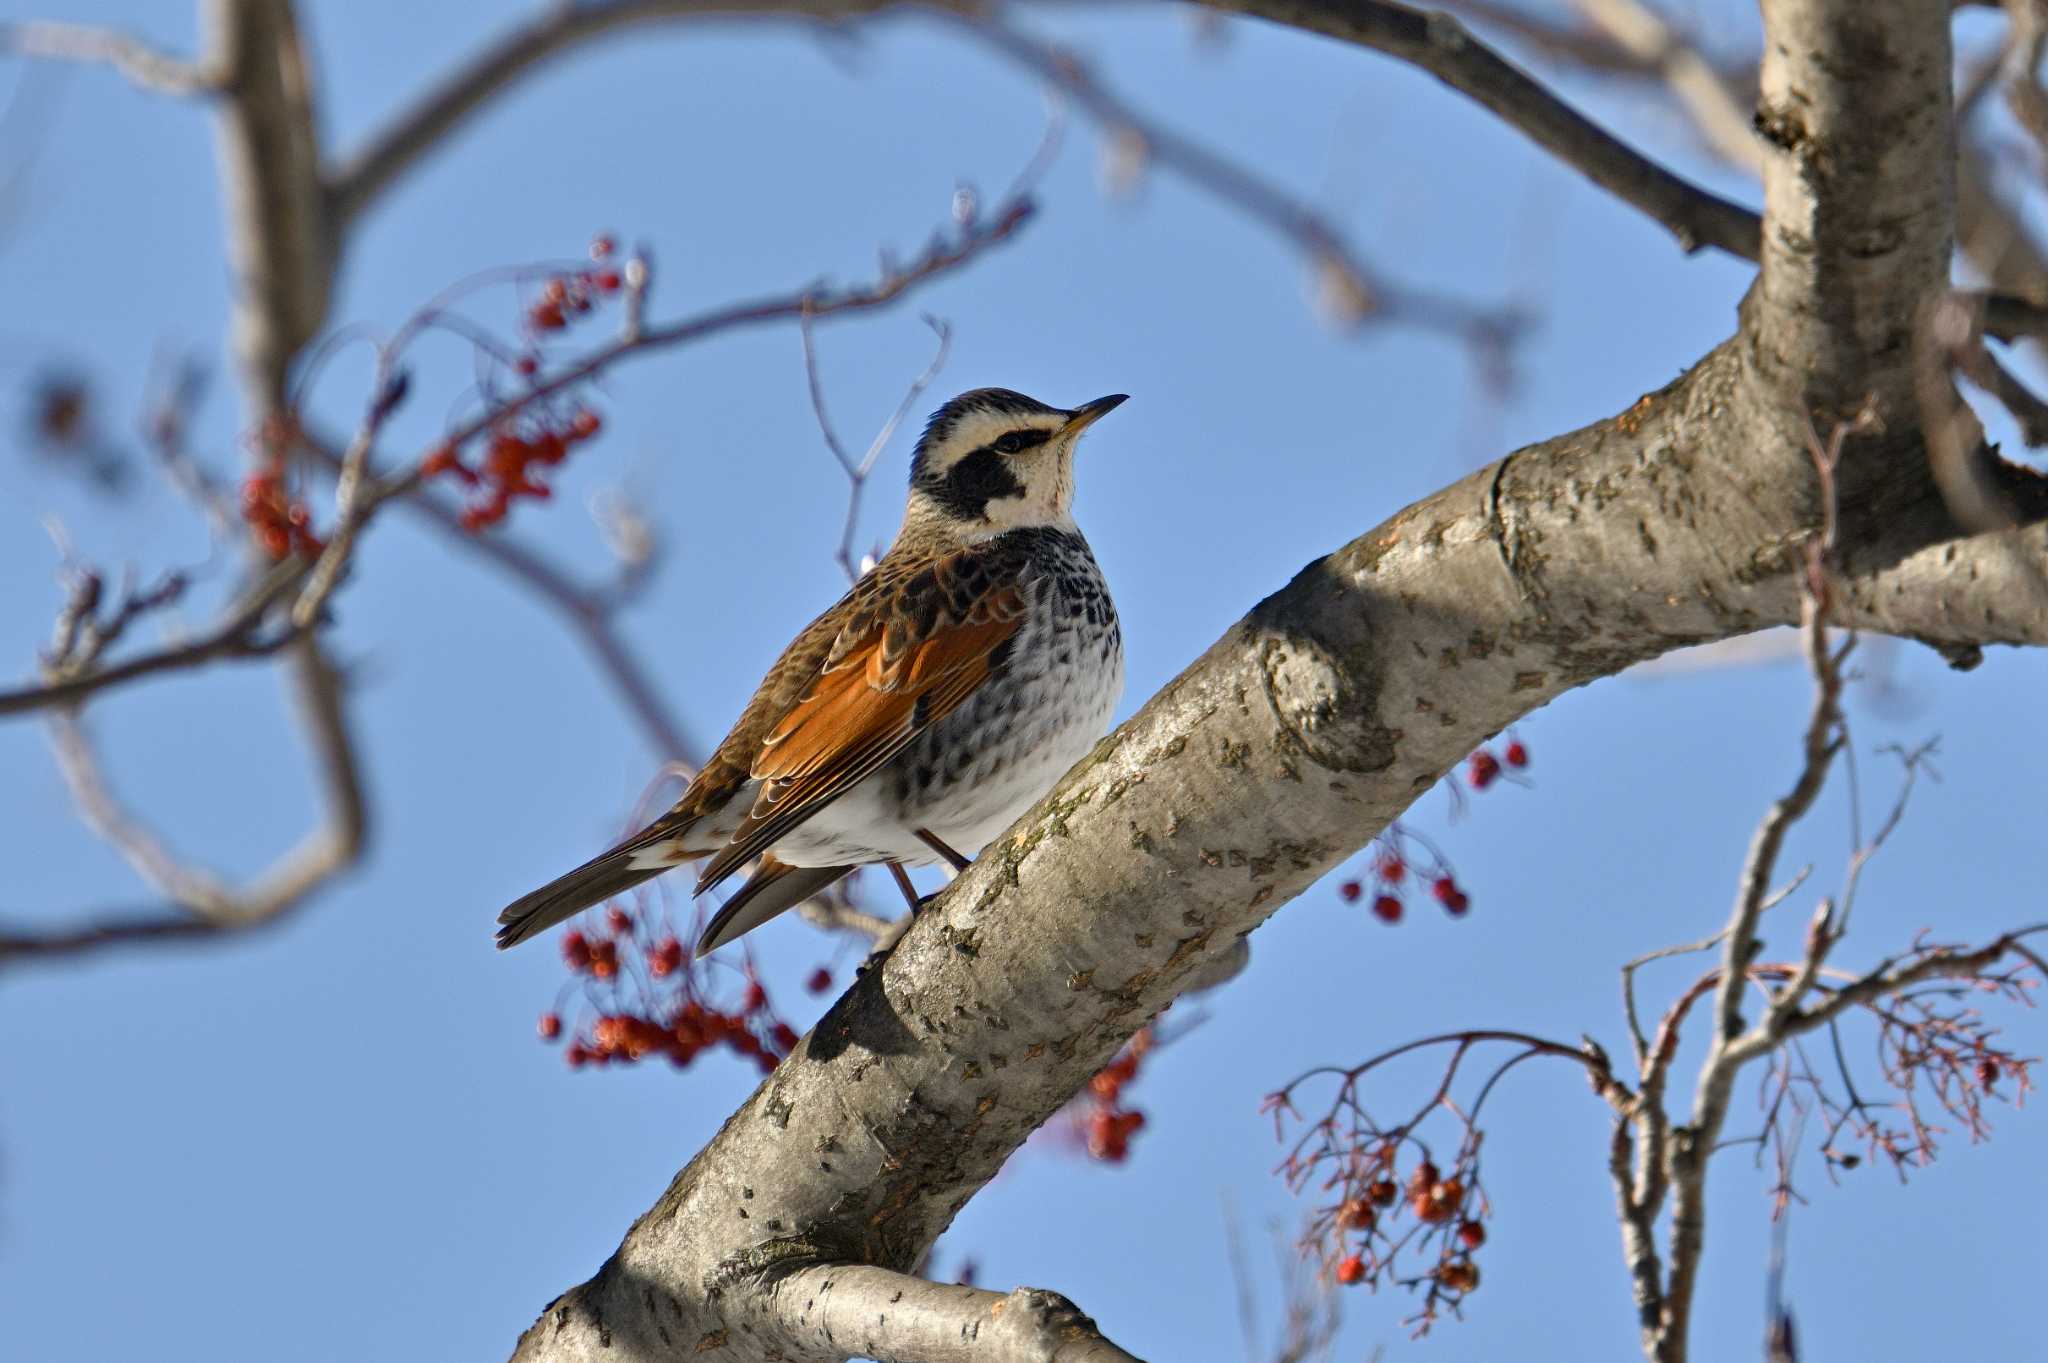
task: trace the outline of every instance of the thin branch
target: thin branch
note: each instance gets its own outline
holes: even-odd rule
[[[885,261],[879,276],[865,284],[837,288],[821,286],[725,307],[616,340],[529,385],[523,392],[453,430],[440,444],[456,448],[541,401],[590,380],[624,358],[677,347],[720,333],[769,323],[871,311],[889,305],[924,284],[959,269],[995,245],[1010,239],[1034,214],[1035,205],[1021,188],[1000,204],[993,215],[959,224],[954,236],[935,238],[926,251],[907,267]],[[417,465],[365,492],[365,513],[419,485],[426,473]]]
[[[403,496],[401,505],[435,527],[446,539],[503,570],[557,610],[580,637],[660,762],[678,761],[695,750],[685,735],[683,726],[635,651],[616,627],[615,611],[631,597],[574,581],[566,571],[534,551],[507,537],[473,534],[462,527],[460,511],[427,487],[415,487]],[[309,438],[305,446],[314,461],[338,474],[343,459],[328,442]]]
[[[1666,83],[1708,148],[1723,161],[1756,175],[1762,168],[1761,147],[1753,127],[1754,94],[1742,98],[1731,88],[1729,78],[1665,17],[1642,0],[1574,0],[1579,10],[1611,39]]]
[[[45,930],[23,926],[0,926],[0,969],[13,962],[35,962],[98,954],[106,949],[127,946],[153,946],[169,942],[203,940],[219,935],[224,925],[182,912],[138,914],[117,914],[90,918],[81,926]]]
[[[1139,161],[1156,161],[1204,191],[1261,222],[1297,246],[1317,270],[1323,296],[1338,322],[1355,325],[1374,317],[1407,322],[1451,333],[1481,351],[1492,365],[1523,327],[1522,318],[1510,311],[1485,308],[1405,289],[1379,278],[1335,225],[1302,200],[1191,138],[1147,119],[1103,85],[1071,51],[1036,39],[994,16],[939,16],[1072,97],[1101,123],[1111,139],[1132,148]]]
[[[897,0],[692,0],[585,0],[581,3],[551,5],[516,26],[461,63],[395,116],[360,149],[327,175],[328,196],[336,222],[345,225],[357,217],[424,156],[497,97],[503,96],[543,64],[592,39],[636,25],[679,19],[743,19],[781,16],[832,21],[851,19],[896,7]]]
[[[1213,7],[1243,13],[1379,50],[1423,69],[1485,107],[1596,184],[1666,226],[1687,253],[1709,246],[1746,260],[1757,260],[1762,245],[1759,215],[1687,181],[1640,154],[1574,110],[1447,15],[1426,12],[1386,0],[1202,0]]]
[[[847,504],[836,559],[850,583],[861,577],[861,569],[852,556],[862,496],[878,457],[917,401],[943,367],[950,352],[951,328],[945,321],[926,315],[923,320],[936,332],[937,346],[932,360],[911,383],[896,408],[877,433],[858,462],[851,457],[833,429],[825,409],[810,314],[803,315],[800,328],[807,382],[814,413],[822,436],[848,481]]]
[[[161,648],[106,667],[80,666],[76,658],[68,660],[44,684],[0,691],[0,717],[57,707],[72,707],[105,688],[159,673],[191,669],[218,659],[268,658],[290,645],[303,631],[287,628],[265,633],[263,626],[270,608],[291,587],[305,567],[301,560],[287,560],[232,605],[208,631],[186,642]]]
[[[31,58],[109,65],[138,88],[168,95],[185,96],[215,92],[221,87],[225,76],[217,66],[171,55],[136,37],[112,29],[55,21],[0,22],[0,52]]]

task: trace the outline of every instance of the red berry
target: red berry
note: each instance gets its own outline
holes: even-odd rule
[[[764,987],[757,981],[750,981],[744,994],[742,1012],[750,1015],[766,1006],[767,998]]]
[[[1439,903],[1448,907],[1461,893],[1454,879],[1447,875],[1436,878],[1432,883],[1431,890],[1433,896]]]
[[[1376,1215],[1373,1205],[1365,1198],[1352,1198],[1340,1205],[1335,1218],[1336,1225],[1341,1229],[1352,1230],[1370,1230],[1374,1223]]]
[[[778,1023],[772,1028],[771,1037],[777,1049],[785,1054],[793,1050],[799,1039],[798,1034],[786,1024]]]
[[[1379,879],[1389,884],[1400,884],[1404,878],[1407,869],[1404,861],[1398,854],[1388,853],[1379,859],[1374,869]]]
[[[1341,1259],[1335,1268],[1335,1279],[1339,1284],[1348,1286],[1355,1285],[1363,1281],[1366,1275],[1365,1265],[1360,1255],[1355,1252]]]
[[[1471,755],[1468,766],[1468,780],[1475,789],[1485,789],[1497,779],[1501,772],[1500,762],[1489,750],[1481,749]]]
[[[1341,899],[1347,903],[1354,903],[1362,896],[1363,888],[1360,882],[1356,880],[1348,880],[1341,883],[1338,890]]]
[[[598,234],[590,241],[589,254],[593,260],[604,260],[616,252],[616,240],[609,234]]]
[[[665,978],[680,968],[684,957],[682,945],[673,937],[667,937],[657,944],[649,959],[649,971],[655,978]]]
[[[515,369],[522,376],[531,376],[538,372],[539,365],[538,358],[530,354],[522,354],[515,361]]]
[[[1395,896],[1383,894],[1375,898],[1371,906],[1372,913],[1382,921],[1391,924],[1396,923],[1401,919],[1403,908],[1402,901]]]
[[[600,291],[606,293],[616,293],[622,286],[622,277],[619,271],[611,269],[594,272],[591,278],[592,284]]]
[[[833,983],[832,973],[826,968],[821,966],[813,971],[806,981],[805,987],[811,994],[819,994],[831,988]]]
[[[1508,766],[1519,769],[1528,766],[1529,756],[1526,746],[1519,740],[1513,740],[1507,746],[1504,752],[1504,757]]]
[[[611,931],[618,934],[626,933],[632,927],[632,919],[626,911],[616,905],[607,909],[606,920],[607,924]]]
[[[537,1026],[538,1035],[544,1040],[552,1041],[560,1036],[562,1029],[562,1021],[558,1013],[548,1012],[540,1016]]]
[[[544,331],[560,330],[566,326],[566,319],[562,304],[555,301],[549,301],[535,306],[529,313],[529,322],[534,329]]]
[[[1486,1233],[1482,1223],[1472,1220],[1467,1220],[1458,1227],[1457,1236],[1460,1242],[1468,1249],[1477,1249],[1485,1243]]]
[[[1367,1188],[1366,1195],[1371,1202],[1383,1207],[1391,1204],[1398,1194],[1397,1185],[1390,1180],[1382,1179],[1373,1183]]]
[[[577,440],[586,440],[598,433],[602,426],[601,418],[594,412],[588,409],[579,409],[572,417],[570,425],[570,438]]]

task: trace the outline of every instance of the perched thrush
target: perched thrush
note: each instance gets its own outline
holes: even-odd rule
[[[618,846],[513,903],[501,913],[498,946],[507,948],[681,863],[704,859],[695,892],[708,893],[751,862],[755,870],[714,915],[695,947],[701,956],[824,889],[859,865],[889,864],[909,894],[902,868],[981,849],[1046,792],[1105,732],[1124,680],[1119,623],[1100,569],[1071,515],[1074,445],[1085,428],[1126,400],[1116,394],[1064,411],[1006,389],[979,389],[951,400],[933,416],[916,447],[903,526],[889,552],[835,604],[804,629],[774,663],[735,725],[673,807]]]

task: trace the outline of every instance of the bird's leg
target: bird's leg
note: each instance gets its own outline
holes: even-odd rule
[[[914,831],[916,836],[951,865],[955,872],[964,872],[972,863],[927,829],[919,828]]]
[[[903,894],[913,914],[921,907],[921,899],[907,873],[900,862],[890,861],[886,863],[896,883]]]
[[[919,896],[907,872],[899,862],[889,860],[886,864],[909,906],[909,913],[892,924],[877,940],[869,955],[856,969],[856,977],[863,976],[884,962],[913,923],[925,900]]]

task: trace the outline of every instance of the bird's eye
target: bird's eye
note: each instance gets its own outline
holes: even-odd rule
[[[1026,439],[1020,432],[1008,432],[994,441],[992,446],[999,454],[1012,455],[1021,452],[1026,446]]]

